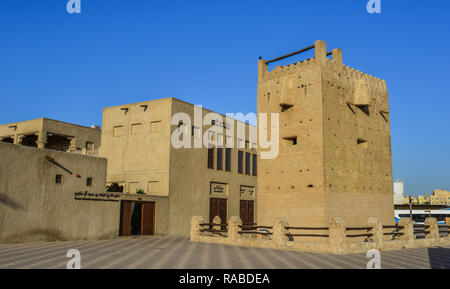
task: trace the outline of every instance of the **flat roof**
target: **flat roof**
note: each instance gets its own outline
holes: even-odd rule
[[[49,121],[54,122],[76,126],[84,128],[100,130],[99,126],[95,128],[87,126],[71,123],[58,120],[42,117],[43,118],[39,118],[27,120],[15,122],[10,123],[0,124],[1,125],[9,125],[21,123],[34,121],[39,120]]]

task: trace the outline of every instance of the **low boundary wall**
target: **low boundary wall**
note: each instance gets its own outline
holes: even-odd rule
[[[240,217],[231,217],[227,223],[221,223],[220,217],[215,217],[212,223],[205,223],[202,216],[194,216],[191,221],[191,241],[267,248],[340,254],[346,254],[366,252],[372,249],[385,250],[396,250],[406,248],[414,248],[450,245],[449,223],[440,226],[434,218],[427,218],[423,225],[417,225],[411,220],[406,218],[400,219],[397,224],[383,226],[378,218],[369,218],[367,226],[362,227],[347,227],[343,219],[338,217],[331,219],[328,227],[290,227],[287,221],[282,218],[276,218],[271,226],[255,225],[243,225]],[[310,241],[315,238],[322,241]]]

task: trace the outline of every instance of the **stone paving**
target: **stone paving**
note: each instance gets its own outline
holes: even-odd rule
[[[233,246],[217,244],[191,242],[187,237],[141,237],[139,238],[122,238],[113,240],[77,241],[23,244],[0,244],[0,268],[65,268],[68,260],[66,254],[69,249],[78,249],[81,254],[81,268],[135,268],[214,269],[279,269],[324,268],[329,269],[348,268],[365,269],[369,259],[366,254],[336,255]],[[385,269],[408,268],[437,268],[450,269],[450,246],[441,247],[399,250],[381,252],[381,268]]]

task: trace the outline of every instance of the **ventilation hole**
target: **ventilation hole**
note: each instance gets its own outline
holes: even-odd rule
[[[311,188],[315,187],[311,184],[307,186],[309,187],[307,188]]]
[[[363,148],[367,148],[368,146],[368,141],[364,139],[359,139],[361,138],[357,139],[357,145]]]
[[[283,138],[283,139],[288,141],[292,143],[292,145],[297,145],[297,138],[296,136],[294,137],[287,137]]]
[[[281,112],[284,112],[290,109],[293,105],[289,104],[280,104],[281,108]]]

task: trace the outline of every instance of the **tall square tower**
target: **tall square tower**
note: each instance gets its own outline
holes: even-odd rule
[[[342,52],[339,48],[327,53],[326,43],[319,40],[314,45],[300,51],[315,49],[315,57],[290,65],[278,66],[269,72],[268,64],[284,57],[268,61],[260,59],[258,63],[258,113],[267,113],[268,127],[271,128],[271,113],[279,113],[279,155],[273,159],[261,159],[258,163],[258,184],[257,207],[259,224],[271,224],[274,217],[285,217],[290,225],[325,226],[332,217],[342,217],[349,226],[366,225],[369,217],[379,217],[384,224],[392,224],[394,219],[390,125],[388,95],[385,81],[343,65]],[[267,136],[270,140],[271,134],[270,129]]]

